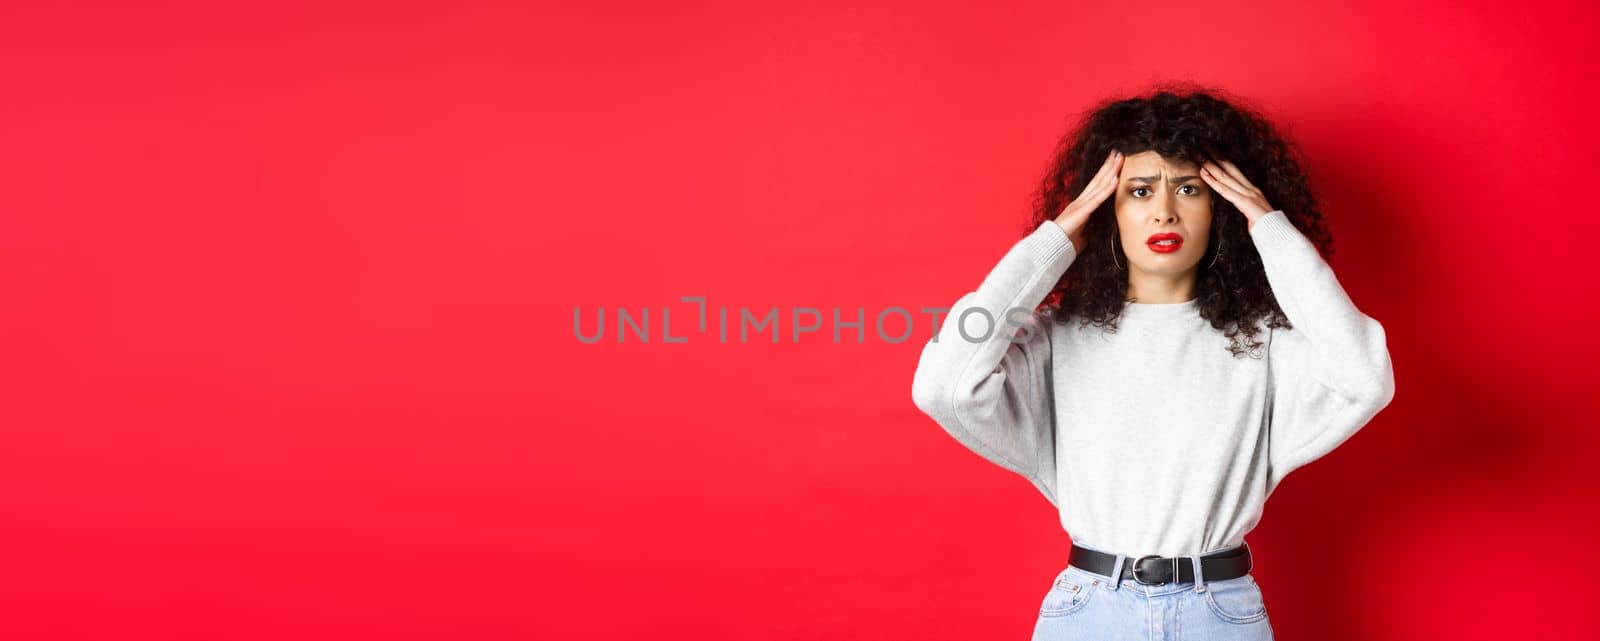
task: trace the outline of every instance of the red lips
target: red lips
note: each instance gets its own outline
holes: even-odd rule
[[[1160,253],[1169,253],[1174,252],[1180,249],[1183,241],[1182,236],[1176,233],[1168,232],[1152,234],[1146,241],[1148,247],[1153,251]],[[1158,241],[1173,241],[1170,243],[1162,243]]]

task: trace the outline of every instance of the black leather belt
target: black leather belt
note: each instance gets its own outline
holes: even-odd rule
[[[1194,579],[1194,570],[1190,557],[1163,557],[1156,555],[1145,555],[1138,557],[1126,557],[1118,580],[1133,579],[1142,585],[1160,585],[1170,583],[1192,583]],[[1237,578],[1249,573],[1253,565],[1248,544],[1200,556],[1204,578],[1208,581]],[[1073,544],[1069,556],[1069,565],[1104,576],[1109,577],[1114,568],[1117,555],[1086,548]]]

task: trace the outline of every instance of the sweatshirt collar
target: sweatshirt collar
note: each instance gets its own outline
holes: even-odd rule
[[[1187,301],[1176,303],[1148,303],[1126,302],[1123,311],[1123,317],[1168,317],[1190,315],[1198,309],[1198,297]]]

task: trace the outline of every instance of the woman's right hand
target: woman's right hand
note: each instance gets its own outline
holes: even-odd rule
[[[1084,234],[1084,227],[1092,212],[1109,196],[1114,193],[1120,181],[1119,177],[1124,157],[1119,151],[1112,150],[1096,174],[1087,184],[1081,194],[1067,205],[1065,209],[1053,220],[1064,229],[1076,252],[1083,252]]]

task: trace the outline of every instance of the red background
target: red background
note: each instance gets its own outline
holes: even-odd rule
[[[1023,230],[1028,193],[1070,117],[1099,99],[1170,79],[1207,83],[1256,100],[1303,146],[1335,233],[1334,267],[1361,309],[1385,323],[1398,377],[1396,402],[1339,451],[1289,477],[1248,539],[1280,639],[1575,638],[1595,629],[1595,420],[1594,260],[1595,5],[1551,2],[1414,5],[1383,1],[1291,8],[1276,3],[722,4],[253,3],[136,9],[92,3],[7,4],[0,21],[5,97],[0,111],[0,343],[4,417],[0,467],[0,637],[19,639],[557,638],[836,639],[1024,639],[1069,543],[1050,505],[1025,482],[967,452],[912,406],[909,386],[928,320],[905,342],[831,343],[831,322],[799,342],[726,344],[692,331],[690,295],[733,309],[838,309],[945,306],[973,286]],[[575,340],[572,311],[673,307],[676,344]]]

